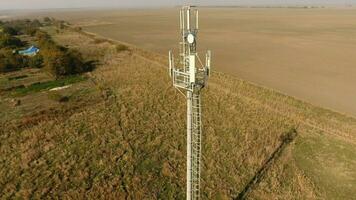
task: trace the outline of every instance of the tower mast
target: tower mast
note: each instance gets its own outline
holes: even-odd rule
[[[205,67],[202,63],[197,52],[197,35],[199,26],[198,17],[199,14],[197,9],[193,6],[183,6],[180,12],[180,30],[182,38],[182,42],[180,42],[180,59],[178,63],[175,63],[173,55],[170,50],[169,55],[169,73],[172,78],[173,86],[181,92],[187,98],[187,180],[186,194],[187,200],[195,200],[200,199],[200,185],[201,163],[202,122],[201,107],[201,90],[205,87],[207,80],[210,75],[211,52],[209,50],[206,54]]]

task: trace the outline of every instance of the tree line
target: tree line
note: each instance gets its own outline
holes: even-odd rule
[[[8,72],[27,67],[38,68],[42,68],[58,78],[69,75],[81,73],[92,70],[93,66],[88,63],[90,62],[85,62],[80,52],[66,48],[56,43],[49,34],[41,29],[41,27],[62,24],[64,23],[47,17],[41,22],[38,20],[16,20],[4,22],[0,20],[0,72]],[[22,35],[29,35],[33,41],[40,49],[39,53],[34,56],[23,56],[18,54],[17,51],[26,47],[27,43],[18,38]],[[58,26],[62,28],[64,26]]]

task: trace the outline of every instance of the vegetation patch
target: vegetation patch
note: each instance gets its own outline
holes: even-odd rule
[[[308,177],[310,177],[322,194],[331,199],[348,199],[355,194],[356,190],[356,156],[355,158],[356,147],[350,143],[325,135],[315,135],[301,138],[298,138],[294,152],[298,167],[304,171]]]
[[[49,99],[62,103],[64,102],[68,102],[69,101],[69,97],[65,95],[63,95],[57,92],[53,91],[49,92],[48,95]]]
[[[9,77],[8,79],[9,81],[21,79],[26,78],[29,76],[27,75],[18,75],[20,76]]]
[[[95,38],[93,42],[96,44],[98,44],[103,43],[108,41],[105,39],[100,38],[96,38],[96,40]]]
[[[117,44],[116,47],[116,51],[119,52],[125,51],[129,50],[129,47],[125,45],[121,44]]]
[[[50,81],[49,81],[42,83],[35,83],[27,87],[23,88],[18,88],[13,91],[13,95],[16,96],[22,96],[26,95],[30,93],[39,92],[45,90],[49,90],[53,88],[60,87],[80,82],[86,80],[87,78],[83,76],[77,75],[75,76],[71,76],[61,79]]]
[[[66,27],[64,21],[58,21],[49,18],[45,18],[43,24],[38,20],[18,20],[2,22],[4,29],[0,34],[0,72],[4,73],[18,70],[25,67],[42,68],[42,67],[56,77],[61,77],[91,71],[94,67],[92,62],[88,62],[84,60],[80,52],[72,49],[68,49],[54,42],[49,34],[38,28],[45,26],[55,26],[59,29],[63,29]],[[39,46],[39,52],[33,53],[29,55],[21,53],[24,48],[27,48],[32,45]],[[26,41],[22,41],[21,38],[27,38]]]

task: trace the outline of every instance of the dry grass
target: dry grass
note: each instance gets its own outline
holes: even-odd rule
[[[37,125],[21,130],[8,128],[0,130],[0,196],[12,198],[20,197],[86,199],[184,199],[185,187],[185,109],[184,98],[173,89],[165,67],[167,58],[132,47],[127,51],[115,52],[116,43],[100,43],[105,50],[99,60],[103,64],[91,73],[91,79],[97,89],[101,91],[102,101],[92,106],[88,106],[66,118],[52,118]],[[204,132],[202,188],[203,199],[230,199],[236,197],[281,143],[281,136],[297,127],[298,136],[297,141],[289,144],[281,154],[275,158],[266,173],[246,197],[253,199],[299,199],[328,198],[328,194],[323,191],[324,187],[310,171],[326,164],[321,160],[309,165],[310,169],[299,166],[305,158],[316,159],[314,153],[301,150],[299,140],[304,141],[313,136],[321,134],[338,141],[346,147],[354,148],[356,120],[294,99],[240,80],[228,75],[215,72],[203,94]],[[92,38],[69,31],[54,36],[58,42],[69,44],[75,48],[89,50],[95,46]],[[328,153],[328,156],[337,159],[338,155]],[[354,170],[355,166],[347,165],[347,170]],[[340,178],[339,183],[346,183],[346,179]],[[350,156],[351,163],[355,161],[355,157]]]

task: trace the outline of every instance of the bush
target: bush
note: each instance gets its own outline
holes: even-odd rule
[[[37,68],[42,68],[43,66],[43,59],[42,55],[38,54],[36,55],[28,58],[27,63],[28,67]]]
[[[30,24],[30,26],[34,28],[38,28],[43,26],[41,22],[38,20],[37,19],[33,20]]]
[[[116,50],[117,52],[126,51],[130,49],[125,45],[121,44],[117,44],[119,45],[116,45]]]
[[[23,46],[23,42],[19,39],[8,34],[0,34],[0,48],[6,48],[4,47],[14,48]]]
[[[48,93],[48,95],[49,99],[59,102],[64,103],[62,102],[67,102],[69,101],[69,97],[64,95],[59,94],[58,92],[52,91]]]
[[[74,30],[78,32],[82,31],[82,27],[81,27],[78,26],[74,28]]]
[[[91,70],[92,66],[88,65],[85,61],[84,63],[81,53],[75,50],[69,50],[66,48],[56,45],[52,40],[48,39],[41,42],[41,49],[40,54],[43,59],[43,66],[53,75],[57,78],[64,76],[82,73]]]
[[[69,60],[65,55],[65,53],[56,48],[44,50],[41,51],[44,58],[44,67],[53,75],[57,78],[63,76],[68,75],[69,73]]]
[[[13,77],[9,77],[8,79],[9,81],[23,79],[28,77],[28,75],[20,75]]]
[[[24,19],[22,20],[14,20],[3,22],[2,27],[3,25],[3,32],[6,34],[13,35],[11,36],[25,34],[31,33],[29,34],[34,34],[35,32],[38,28],[43,26],[40,21],[36,19],[32,21],[29,19]]]
[[[13,52],[9,49],[1,49],[0,52],[0,72],[7,72],[14,71],[23,67],[24,66],[24,62],[22,57],[18,55],[11,53]]]
[[[42,50],[43,62],[44,66],[48,69],[48,71],[58,78],[60,77],[69,75],[82,73],[88,71],[88,68],[82,60],[83,60],[81,55],[79,52],[72,50],[61,50],[61,49],[57,47],[58,48],[51,48],[44,50]]]
[[[24,33],[31,36],[35,36],[37,32],[37,28],[33,27],[28,27],[24,29]]]
[[[43,19],[45,23],[49,24],[53,21],[48,17],[44,17],[44,19]]]
[[[105,39],[98,38],[94,39],[93,43],[94,42],[96,44],[98,44],[106,42],[106,40]]]
[[[65,21],[61,21],[63,20],[59,21],[55,21],[54,25],[58,28],[56,29],[62,30],[63,28],[64,30],[66,26],[65,25]]]
[[[12,35],[18,35],[19,31],[20,30],[13,28],[15,27],[7,26],[7,25],[3,27],[3,33],[6,34],[14,36]]]
[[[51,36],[47,33],[43,31],[39,30],[37,30],[35,34],[35,36],[37,39],[40,46],[43,45],[45,45],[47,43],[53,43],[51,44],[55,43],[51,40]]]

